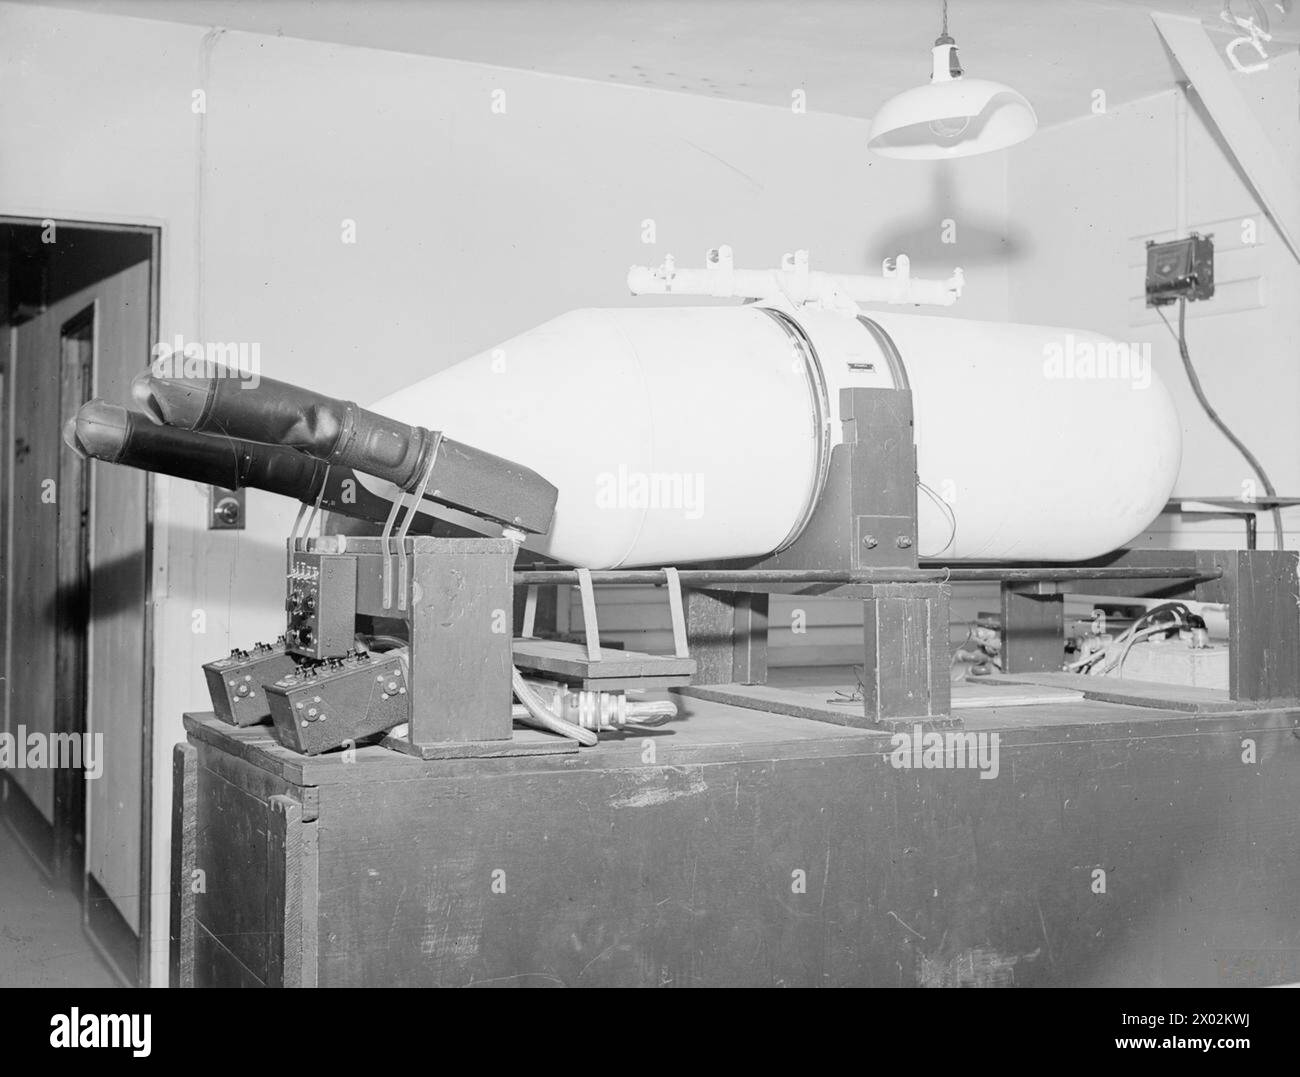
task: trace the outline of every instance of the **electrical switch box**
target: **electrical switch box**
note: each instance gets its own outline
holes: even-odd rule
[[[1191,301],[1211,298],[1214,294],[1214,254],[1213,237],[1192,232],[1187,238],[1160,243],[1149,241],[1147,245],[1146,292],[1146,306],[1151,307],[1171,304],[1181,298]]]

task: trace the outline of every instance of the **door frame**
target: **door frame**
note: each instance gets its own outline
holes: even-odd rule
[[[154,674],[155,636],[154,613],[155,484],[151,477],[145,484],[143,565],[145,581],[143,617],[143,666],[142,673],[140,867],[137,893],[139,929],[136,951],[135,983],[143,987],[151,983],[153,819],[154,809]],[[156,218],[143,218],[109,214],[105,217],[45,215],[19,209],[11,213],[0,206],[0,223],[40,227],[50,221],[56,226],[143,235],[150,239],[147,323],[150,347],[160,339],[163,221]],[[89,912],[105,896],[86,870],[82,872],[82,929],[97,951],[120,976],[130,976],[96,932],[99,926],[91,921]],[[3,521],[4,532],[0,539],[6,544],[4,614],[9,616],[12,567],[12,516],[8,511],[10,484],[13,476],[11,438],[7,433],[0,484],[6,505]],[[16,403],[13,377],[13,345],[5,349],[5,431],[12,431],[11,421]],[[6,653],[6,679],[3,702],[6,720],[9,712],[8,683],[9,657]],[[5,636],[5,647],[8,652],[12,629],[11,625]],[[93,374],[98,375],[99,355],[95,352]],[[148,368],[147,356],[141,372]]]
[[[89,612],[90,524],[93,502],[89,462],[61,453],[57,488],[60,511],[57,525],[55,667],[56,692],[53,717],[53,734],[86,735],[89,712]],[[56,880],[65,885],[80,884],[85,870],[86,804],[84,775],[77,771],[59,767],[53,773],[54,814],[52,871]],[[59,364],[60,414],[67,414],[67,405],[80,406],[94,395],[99,307],[97,298],[65,321],[59,328]],[[75,493],[75,524],[67,513],[70,491]],[[68,594],[67,584],[76,583],[78,593]]]

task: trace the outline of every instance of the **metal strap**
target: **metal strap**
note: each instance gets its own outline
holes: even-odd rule
[[[539,589],[539,585],[530,585],[527,589],[521,631],[522,637],[529,638],[534,637],[534,630]]]
[[[770,307],[758,306],[760,310],[777,324],[786,335],[803,364],[812,410],[812,431],[816,446],[816,458],[813,484],[799,517],[786,536],[773,552],[778,553],[788,548],[798,539],[813,517],[828,478],[832,448],[832,431],[831,412],[826,379],[819,356],[811,339],[799,323],[782,311]]]
[[[688,641],[684,613],[683,599],[679,571],[675,568],[664,568],[667,583],[673,634],[675,656],[679,658],[689,658]]]
[[[403,522],[398,538],[399,571],[398,594],[398,607],[404,611],[407,607],[407,596],[409,588],[408,561],[406,551],[406,539],[411,524],[430,484],[435,466],[438,448],[443,437],[438,432],[434,448],[431,454],[420,484],[411,501]]]
[[[392,575],[390,539],[396,518],[405,494],[399,493],[398,497],[394,499],[381,535],[382,565],[382,608],[386,610],[392,607]]]
[[[601,653],[594,590],[590,569],[579,568],[576,570],[583,609],[584,629],[588,657],[589,661],[601,661]]]
[[[316,521],[319,514],[321,519],[321,526],[323,530],[323,514],[320,514],[321,505],[322,505],[330,468],[331,465],[327,463],[321,486],[307,522],[304,532],[304,537],[310,534],[312,528]]]
[[[293,558],[300,527],[304,516],[308,509],[307,502],[301,503],[287,542],[287,548],[286,575],[292,572],[293,566]]]

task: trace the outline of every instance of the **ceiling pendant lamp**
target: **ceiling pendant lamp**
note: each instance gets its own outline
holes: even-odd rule
[[[905,159],[938,159],[960,157],[1003,149],[1026,139],[1037,129],[1037,118],[1031,105],[1020,93],[996,81],[965,78],[958,61],[956,42],[947,33],[947,0],[943,2],[942,31],[932,50],[932,75],[929,84],[906,91],[885,102],[873,119],[868,148],[884,156]]]

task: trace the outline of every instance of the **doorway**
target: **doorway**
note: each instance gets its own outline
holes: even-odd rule
[[[91,465],[63,443],[62,427],[91,398],[129,399],[130,380],[148,366],[151,343],[157,339],[158,230],[147,228],[0,217],[0,601],[0,671],[3,675],[3,724],[12,757],[0,773],[0,809],[5,824],[51,887],[69,890],[80,900],[82,933],[122,982],[147,983],[152,686],[149,675],[149,486],[143,473]]]

